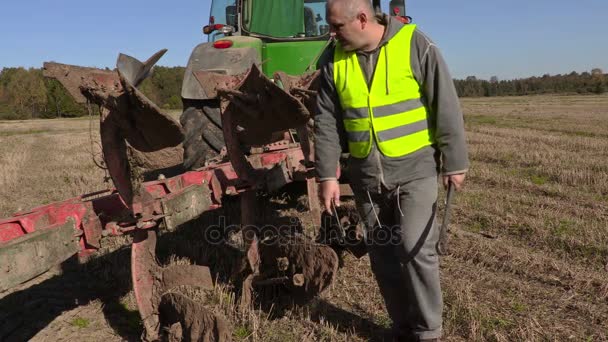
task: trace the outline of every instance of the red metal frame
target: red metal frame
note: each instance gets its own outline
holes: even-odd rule
[[[188,187],[194,185],[205,185],[209,187],[212,204],[208,210],[218,209],[221,205],[221,198],[225,195],[236,195],[252,188],[240,179],[230,163],[226,162],[191,171],[166,179],[142,183],[151,201],[133,203],[131,211],[115,190],[93,193],[35,208],[28,211],[16,213],[13,217],[0,220],[0,246],[39,230],[49,229],[65,224],[70,217],[74,219],[75,236],[80,236],[81,256],[86,256],[98,249],[101,236],[121,235],[136,229],[147,229],[157,226],[145,223],[161,221],[164,214],[161,203],[161,199],[178,194]],[[280,165],[292,180],[310,178],[312,171],[299,162],[304,159],[301,148],[296,147],[249,156],[248,161],[254,165],[260,165],[264,170]]]

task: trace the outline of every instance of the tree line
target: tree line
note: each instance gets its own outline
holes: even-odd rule
[[[510,80],[500,80],[495,76],[491,77],[490,80],[482,80],[478,79],[474,76],[469,76],[463,80],[454,80],[457,92],[460,97],[514,96],[521,95],[552,94],[602,94],[608,90],[608,75],[598,68],[594,68],[589,72],[578,73],[574,71],[568,74],[562,75],[553,75],[546,74],[541,77],[533,77]]]
[[[74,117],[88,115],[88,108],[84,105],[76,103],[60,83],[56,80],[43,77],[41,69],[16,67],[17,68],[3,68],[0,72],[0,119],[20,119],[43,118]],[[184,67],[170,67],[156,66],[151,76],[138,87],[148,98],[163,109],[181,109],[181,86],[185,69]]]
[[[43,78],[41,69],[33,68],[27,69],[19,68],[3,68],[0,72],[0,119],[19,119],[42,118],[73,117],[87,115],[89,110],[83,105],[77,104],[57,80]],[[495,75],[488,80],[478,79],[474,76],[470,76],[463,80],[455,79],[454,81],[459,97],[507,96],[543,94],[601,94],[608,91],[608,75],[598,68],[594,68],[589,72],[578,73],[573,71],[569,74],[561,75],[552,75],[546,74],[541,77],[533,77],[510,80],[499,80]],[[156,66],[152,75],[138,87],[149,99],[164,109],[181,109],[181,86],[185,69],[184,67],[172,67]]]

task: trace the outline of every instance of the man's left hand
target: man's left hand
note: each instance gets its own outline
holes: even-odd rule
[[[446,189],[450,180],[452,182],[454,187],[457,191],[461,189],[463,186],[465,178],[465,173],[460,173],[462,174],[455,174],[444,176],[443,177],[443,184]]]

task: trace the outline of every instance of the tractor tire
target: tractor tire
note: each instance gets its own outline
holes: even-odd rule
[[[209,160],[218,156],[221,150],[225,145],[221,120],[221,114],[218,100],[205,100],[203,101],[184,101],[184,110],[180,118],[180,122],[185,132],[185,137],[183,142],[184,154],[184,159],[183,163],[186,170],[191,170],[205,166]]]

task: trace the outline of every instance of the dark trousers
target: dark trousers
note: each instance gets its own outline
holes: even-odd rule
[[[420,339],[440,338],[441,334],[443,306],[439,275],[439,260],[436,248],[439,236],[439,230],[435,222],[438,182],[436,177],[430,177],[409,182],[392,191],[385,191],[380,194],[374,194],[354,189],[358,209],[365,224],[367,242],[372,269],[396,331],[406,334],[413,334]]]

